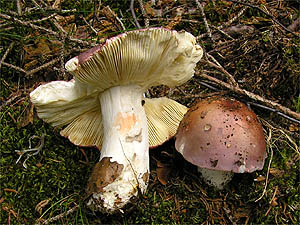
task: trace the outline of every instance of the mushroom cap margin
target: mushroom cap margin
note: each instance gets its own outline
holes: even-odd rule
[[[197,166],[209,169],[227,171],[231,171],[237,173],[252,172],[263,168],[266,156],[264,135],[263,130],[255,114],[244,104],[233,99],[221,97],[212,97],[205,100],[200,101],[191,108],[184,117],[179,126],[176,137],[175,147],[184,157],[188,161]]]

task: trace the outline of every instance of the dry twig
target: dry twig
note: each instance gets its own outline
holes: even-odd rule
[[[63,28],[57,21],[55,18],[50,18],[50,19],[59,31],[63,33],[64,37],[65,35],[66,37],[67,33]],[[38,7],[38,8],[44,12],[46,11],[34,0],[31,1]],[[44,4],[46,4],[45,2]]]
[[[229,80],[231,84],[237,87],[238,87],[238,83],[237,83],[232,75],[224,69],[224,67],[211,55],[207,53],[206,55],[214,61],[214,63],[208,60],[207,59],[207,63],[211,66],[216,68],[217,69],[221,70],[226,76]]]
[[[53,35],[58,38],[62,37],[61,36],[60,34],[56,32],[40,26],[38,26],[27,21],[23,21],[11,16],[1,13],[0,14],[0,18],[1,18],[15,22],[16,22],[19,24],[33,28],[33,29],[43,31],[51,35]],[[86,45],[87,46],[94,46],[97,44],[90,43],[86,41],[82,40],[81,40],[67,36],[66,35],[66,39],[70,40],[71,41]]]
[[[238,19],[248,8],[248,6],[242,9],[242,10],[238,12],[236,16],[235,16],[227,22],[226,22],[223,24],[215,28],[218,30],[221,30],[227,26],[228,26]],[[205,34],[202,34],[196,37],[197,40],[199,40],[204,37],[208,35],[208,33],[203,33]]]
[[[52,14],[46,17],[41,18],[41,19],[34,20],[30,20],[27,22],[33,23],[37,23],[45,21],[54,17],[57,16],[57,13],[53,13],[55,14]]]
[[[0,61],[0,69],[1,71],[1,66],[4,61],[6,58],[9,52],[10,52],[14,45],[14,42],[12,42],[7,49],[4,54]]]
[[[149,26],[149,19],[144,7],[143,0],[138,0],[140,7],[141,10],[144,17],[144,23],[146,28],[150,27]]]
[[[46,225],[50,223],[54,222],[60,219],[64,218],[64,217],[69,215],[76,211],[78,208],[80,206],[75,203],[76,205],[72,208],[67,211],[56,216],[50,218],[42,222],[41,224]],[[38,224],[40,224],[39,222]]]
[[[31,70],[27,72],[26,70],[25,72],[26,76],[30,76],[35,73],[39,71],[48,67],[49,66],[54,64],[60,60],[59,56],[58,58],[56,58],[52,60],[51,61],[44,64],[43,65]]]
[[[271,19],[282,28],[287,32],[292,34],[297,37],[300,37],[300,36],[295,33],[291,30],[286,27],[278,21],[275,17],[259,7],[251,4],[249,3],[244,2],[235,0],[225,0],[228,1],[239,4],[247,6],[258,10],[263,13]]]
[[[39,26],[38,26],[27,21],[23,21],[11,16],[4,14],[0,13],[0,17],[4,19],[13,21],[25,26],[28,26],[36,30],[40,30],[46,32],[55,36],[57,36],[59,35],[55,32],[46,28]]]
[[[136,25],[140,30],[141,28],[141,27],[136,17],[136,15],[134,9],[134,0],[131,0],[130,5],[130,7],[131,13]]]
[[[207,21],[205,14],[204,9],[198,0],[195,0],[196,3],[198,8],[200,9],[201,15],[202,15],[205,26],[206,29],[209,37],[213,42],[212,35],[212,34]]]
[[[196,72],[196,75],[203,78],[214,82],[217,84],[229,89],[234,92],[248,97],[256,101],[258,101],[270,106],[276,109],[277,110],[282,112],[298,120],[299,122],[300,118],[300,113],[295,112],[286,107],[285,107],[280,104],[264,98],[258,95],[246,90],[240,88],[235,86],[233,86],[216,78],[215,78],[203,73]]]
[[[118,21],[121,26],[122,30],[125,31],[126,29],[122,21],[121,20],[114,11],[113,12],[109,6],[107,6],[105,7],[114,18],[117,22]]]
[[[28,72],[26,71],[20,67],[14,65],[4,62],[2,62],[2,65],[9,67],[21,72],[26,73]]]

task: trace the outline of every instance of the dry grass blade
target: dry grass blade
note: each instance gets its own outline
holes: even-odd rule
[[[266,141],[267,145],[268,153],[272,154],[270,156],[270,157],[268,165],[267,172],[266,176],[265,183],[264,187],[263,192],[260,197],[255,200],[255,202],[257,202],[262,199],[265,194],[267,190],[268,181],[269,177],[271,164],[273,159],[273,146],[272,148],[273,143],[271,143],[272,135],[272,131],[270,127],[269,129],[269,134]]]

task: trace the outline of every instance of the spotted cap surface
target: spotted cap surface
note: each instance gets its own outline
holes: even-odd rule
[[[231,171],[237,173],[252,172],[263,168],[266,156],[264,135],[262,127],[256,116],[247,106],[240,102],[230,98],[218,97],[213,97],[200,101],[191,108],[185,115],[179,126],[176,136],[175,148],[183,155],[186,160],[199,167],[216,170],[227,171]]]

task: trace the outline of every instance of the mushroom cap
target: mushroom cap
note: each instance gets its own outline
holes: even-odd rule
[[[196,44],[196,40],[194,36],[187,32],[183,31],[178,32],[162,28],[150,28],[145,29],[130,31],[109,39],[102,45],[97,46],[69,60],[65,65],[66,69],[74,75],[79,80],[96,88],[100,92],[114,86],[136,84],[140,86],[145,90],[153,86],[164,84],[170,87],[182,84],[188,80],[193,76],[196,64],[204,54],[202,48]]]
[[[231,171],[237,173],[252,172],[256,170],[262,170],[266,156],[264,135],[262,127],[256,116],[247,106],[240,102],[230,98],[218,97],[212,97],[207,99],[200,101],[188,110],[180,124],[176,136],[175,147],[183,156],[186,160],[199,167],[216,170],[225,171]]]
[[[30,93],[30,99],[36,107],[39,117],[54,126],[65,128],[60,132],[74,144],[82,146],[97,146],[100,150],[103,140],[103,133],[102,116],[99,96],[104,91],[115,86],[136,84],[144,91],[152,86],[163,84],[170,86],[180,85],[192,77],[196,64],[202,56],[203,52],[201,47],[197,45],[195,37],[186,31],[177,32],[161,28],[151,28],[127,32],[107,40],[105,44],[97,46],[73,58],[66,63],[65,68],[74,75],[74,79],[70,81],[54,81],[40,86]],[[175,134],[180,121],[188,108],[166,98],[158,100],[145,99],[145,109],[150,132],[149,141],[152,147],[159,145]]]

